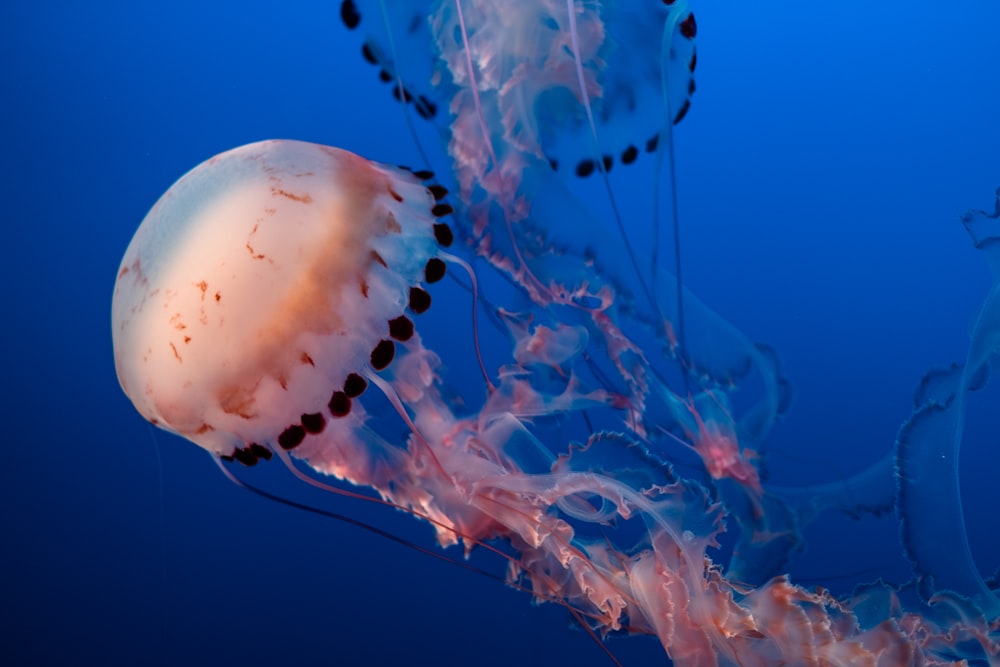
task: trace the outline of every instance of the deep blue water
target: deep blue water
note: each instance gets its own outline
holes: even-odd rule
[[[109,311],[114,274],[131,234],[160,194],[186,170],[224,149],[266,138],[294,138],[340,146],[377,160],[417,165],[419,159],[397,103],[359,56],[360,37],[342,30],[334,2],[283,6],[261,2],[75,3],[12,0],[0,8],[3,229],[3,417],[10,426],[0,476],[0,662],[13,665],[278,664],[605,665],[608,658],[555,606],[530,606],[527,596],[348,526],[262,500],[227,482],[203,451],[174,437],[152,433],[119,389],[112,362]],[[913,390],[926,370],[964,359],[970,322],[990,286],[989,272],[957,218],[967,208],[991,208],[1000,177],[999,4],[986,0],[939,3],[891,0],[864,7],[782,1],[771,3],[693,3],[699,25],[698,92],[676,138],[686,284],[750,337],[774,345],[797,392],[794,407],[771,437],[775,481],[806,483],[847,476],[884,455],[911,409]],[[810,537],[812,547],[792,568],[804,579],[843,590],[877,571],[899,582],[907,577],[893,516],[855,522],[833,518]],[[969,538],[981,572],[997,568],[997,398],[995,386],[973,401],[961,472]],[[398,513],[382,512],[290,488],[287,492],[429,546],[430,529]],[[623,664],[661,664],[660,647],[644,638],[610,642]],[[616,172],[612,181],[621,200],[645,196],[647,182]],[[446,169],[440,150],[433,150],[434,169]]]

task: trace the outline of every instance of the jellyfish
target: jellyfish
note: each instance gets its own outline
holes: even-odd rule
[[[670,197],[675,233],[675,275],[661,268],[656,240],[647,258],[632,244],[607,173],[648,162],[656,176],[669,164],[666,175],[673,191],[672,127],[687,115],[695,88],[697,23],[687,1],[647,5],[632,3],[434,3],[434,7],[343,1],[341,18],[350,30],[368,30],[361,55],[375,66],[397,99],[439,127],[452,161],[462,214],[455,219],[456,231],[476,255],[516,284],[541,311],[534,317],[551,325],[571,324],[584,327],[601,352],[589,355],[593,365],[603,364],[605,383],[627,397],[629,427],[641,434],[651,429],[690,435],[691,403],[715,404],[718,421],[698,431],[703,446],[693,448],[699,455],[728,448],[730,479],[739,479],[733,492],[755,503],[755,450],[791,403],[792,390],[771,347],[752,341],[682,286],[675,193]],[[784,542],[786,554],[797,545],[796,528],[760,525],[771,517],[759,513],[741,534],[747,538],[738,552],[748,559],[774,537]],[[574,196],[570,181],[588,179],[606,190],[616,224],[611,230]],[[663,379],[679,377],[685,387],[708,392],[703,398],[680,396]],[[654,188],[650,203],[654,239],[659,236],[659,188]],[[399,58],[404,49],[408,55],[431,53],[430,57]],[[550,224],[559,219],[572,219],[572,226]]]
[[[981,384],[996,332],[989,303],[966,367],[926,405],[957,405],[945,427],[913,428],[892,456],[854,478],[823,487],[778,490],[767,485],[756,453],[791,401],[775,351],[750,340],[655,263],[644,270],[620,219],[605,225],[572,194],[567,180],[605,177],[614,165],[630,166],[641,153],[632,133],[638,126],[654,164],[669,158],[670,128],[686,116],[693,88],[695,23],[687,2],[656,3],[651,22],[631,3],[366,3],[342,2],[344,24],[357,29],[371,15],[389,26],[388,41],[366,40],[362,55],[380,69],[398,99],[441,126],[453,165],[453,183],[440,184],[429,170],[393,168],[332,147],[286,140],[255,143],[215,156],[188,173],[162,196],[137,230],[119,269],[112,306],[115,365],[124,391],[147,420],[206,449],[225,471],[275,460],[304,482],[336,494],[372,498],[430,524],[441,547],[496,550],[507,562],[506,581],[541,602],[560,604],[596,639],[611,633],[651,634],[678,665],[869,664],[951,664],[963,658],[996,664],[998,626],[992,591],[979,578],[955,576],[945,586],[872,584],[845,599],[795,584],[781,569],[802,538],[801,527],[823,510],[878,511],[899,502],[910,556],[927,580],[946,568],[919,521],[928,513],[910,480],[927,472],[941,433],[960,440],[960,396]],[[483,397],[455,392],[449,349],[425,344],[426,323],[442,316],[431,304],[446,277],[468,288],[473,336],[478,343],[480,311],[507,345],[476,352]],[[421,76],[401,71],[405,46]],[[483,273],[502,281],[485,294],[478,289]],[[899,494],[893,485],[893,464],[903,472]]]
[[[901,429],[895,452],[899,489],[898,503],[903,545],[916,571],[930,582],[936,590],[960,591],[990,618],[1000,618],[1000,595],[983,578],[974,564],[966,535],[959,484],[958,461],[964,433],[965,409],[968,393],[980,389],[989,381],[991,361],[1000,351],[1000,232],[1000,193],[998,189],[994,211],[971,210],[962,215],[962,222],[979,250],[985,253],[994,283],[975,319],[965,362],[943,370],[932,370],[926,374],[915,396],[915,412]],[[936,491],[929,495],[927,487]]]
[[[791,390],[772,349],[752,342],[683,287],[682,281],[661,268],[656,241],[648,258],[633,247],[606,175],[616,164],[625,169],[646,159],[659,172],[667,161],[669,182],[673,184],[672,127],[687,115],[695,88],[697,23],[687,1],[649,4],[552,2],[536,3],[392,3],[343,0],[340,17],[347,29],[365,31],[362,58],[376,67],[396,99],[439,128],[451,159],[462,213],[456,220],[456,231],[471,249],[521,288],[535,304],[558,312],[556,320],[585,326],[593,339],[606,343],[606,354],[634,407],[631,420],[641,426],[655,384],[635,359],[640,344],[650,359],[683,357],[684,372],[703,384],[742,388],[738,404],[727,405],[748,448],[763,438],[790,403]],[[572,195],[566,179],[600,179],[611,201],[616,229],[612,232]],[[654,238],[659,236],[659,189],[654,189],[651,205]],[[547,222],[562,218],[575,220],[570,231]],[[680,251],[674,253],[678,275]],[[668,217],[676,222],[676,207]]]
[[[558,449],[540,441],[531,428],[532,418],[598,409],[623,412],[623,395],[590,384],[583,371],[588,329],[566,325],[552,329],[508,315],[515,350],[482,407],[460,413],[442,390],[439,357],[421,343],[420,318],[433,316],[431,288],[458,259],[446,250],[454,238],[443,218],[453,212],[442,187],[421,180],[429,174],[404,172],[333,148],[294,141],[270,141],[245,146],[214,157],[180,179],[150,211],[127,250],[118,275],[112,309],[116,368],[124,390],[147,420],[188,439],[220,459],[249,465],[276,457],[293,471],[325,489],[331,477],[374,490],[384,502],[430,522],[442,547],[462,542],[467,549],[501,539],[513,547],[507,580],[538,598],[566,605],[583,625],[601,632],[624,631],[654,634],[677,664],[766,664],[820,660],[832,664],[899,664],[952,647],[954,636],[988,641],[967,618],[940,627],[925,616],[902,615],[898,621],[862,626],[852,608],[823,592],[809,592],[780,577],[750,590],[729,579],[708,554],[724,528],[725,509],[701,483],[679,476],[643,440],[623,432],[595,431],[587,440]],[[373,391],[387,399],[411,432],[405,442],[393,442],[367,417],[366,406]],[[292,458],[303,461],[317,476],[307,478]]]
[[[444,277],[444,248],[452,242],[451,230],[439,217],[450,209],[435,199],[443,190],[425,187],[417,177],[374,165],[347,152],[303,142],[277,141],[249,145],[214,158],[183,177],[154,207],[130,245],[119,274],[113,309],[116,366],[123,388],[146,419],[222,457],[248,463],[271,455],[261,443],[276,443],[283,452],[297,447],[315,457],[316,435],[334,444],[322,467],[332,474],[342,467],[341,459],[370,462],[355,469],[356,483],[372,483],[393,457],[380,458],[373,443],[364,443],[363,395],[371,382],[389,389],[374,373],[389,367],[403,345],[413,351],[393,366],[414,385],[407,392],[417,392],[434,366],[432,354],[422,349],[412,320],[431,306],[429,286]],[[349,212],[368,211],[366,221]]]

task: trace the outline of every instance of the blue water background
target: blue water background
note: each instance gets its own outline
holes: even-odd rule
[[[0,326],[3,333],[2,414],[7,426],[0,481],[0,663],[7,665],[270,664],[608,665],[602,652],[557,606],[532,607],[526,595],[345,525],[264,501],[228,483],[201,450],[169,435],[152,435],[117,386],[112,360],[109,313],[113,280],[128,239],[151,205],[183,172],[219,151],[264,138],[293,138],[337,145],[386,162],[420,164],[399,107],[359,54],[360,36],[342,30],[335,2],[286,4],[255,2],[67,2],[11,0],[0,7],[0,195],[3,201]],[[972,317],[990,285],[988,271],[957,219],[963,209],[991,207],[1000,180],[1000,4],[994,1],[837,3],[693,3],[699,25],[698,92],[676,135],[686,282],[702,299],[752,337],[775,346],[796,389],[796,404],[771,438],[773,474],[778,481],[808,483],[846,476],[883,456],[910,410],[913,390],[927,369],[963,359]],[[893,517],[854,522],[834,517],[809,534],[811,551],[793,565],[802,579],[843,589],[876,571],[904,580]],[[973,401],[961,472],[969,540],[984,573],[999,566],[997,450],[1000,393],[995,387]],[[430,546],[430,529],[405,516],[303,491],[275,476],[272,487]],[[662,652],[653,640],[625,639],[609,643],[625,664],[663,664]],[[648,181],[613,172],[615,192],[625,201],[648,197]],[[436,148],[430,152],[438,170],[446,167]],[[502,571],[494,561],[473,559],[488,569]]]

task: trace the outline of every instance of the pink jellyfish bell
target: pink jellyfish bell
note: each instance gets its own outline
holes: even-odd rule
[[[306,458],[332,442],[361,455],[364,414],[358,399],[372,380],[392,392],[376,375],[398,358],[397,344],[409,350],[415,360],[427,359],[409,314],[424,312],[431,302],[422,285],[442,279],[446,268],[439,247],[451,244],[452,232],[436,219],[451,212],[440,186],[424,187],[418,175],[371,162],[343,150],[304,142],[275,140],[247,145],[211,158],[185,175],[164,194],[145,218],[128,247],[117,276],[112,308],[114,355],[119,382],[140,413],[152,423],[183,436],[216,455],[250,465],[279,451],[299,447]],[[325,449],[319,462],[325,471],[371,483],[355,458],[350,475],[339,465],[345,456]]]

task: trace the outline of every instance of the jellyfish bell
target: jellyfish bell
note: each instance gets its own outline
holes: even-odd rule
[[[400,347],[408,347],[427,363],[411,318],[431,305],[426,286],[442,278],[445,268],[439,249],[451,241],[450,229],[437,218],[450,209],[436,200],[444,190],[430,189],[414,174],[370,162],[340,149],[297,141],[266,141],[237,148],[206,161],[181,178],[153,207],[133,237],[118,271],[112,306],[114,357],[120,384],[139,412],[153,424],[182,436],[220,457],[235,457],[246,464],[269,455],[269,447],[295,448],[309,435],[331,430],[349,434],[364,417],[360,398],[372,374],[388,368]]]

